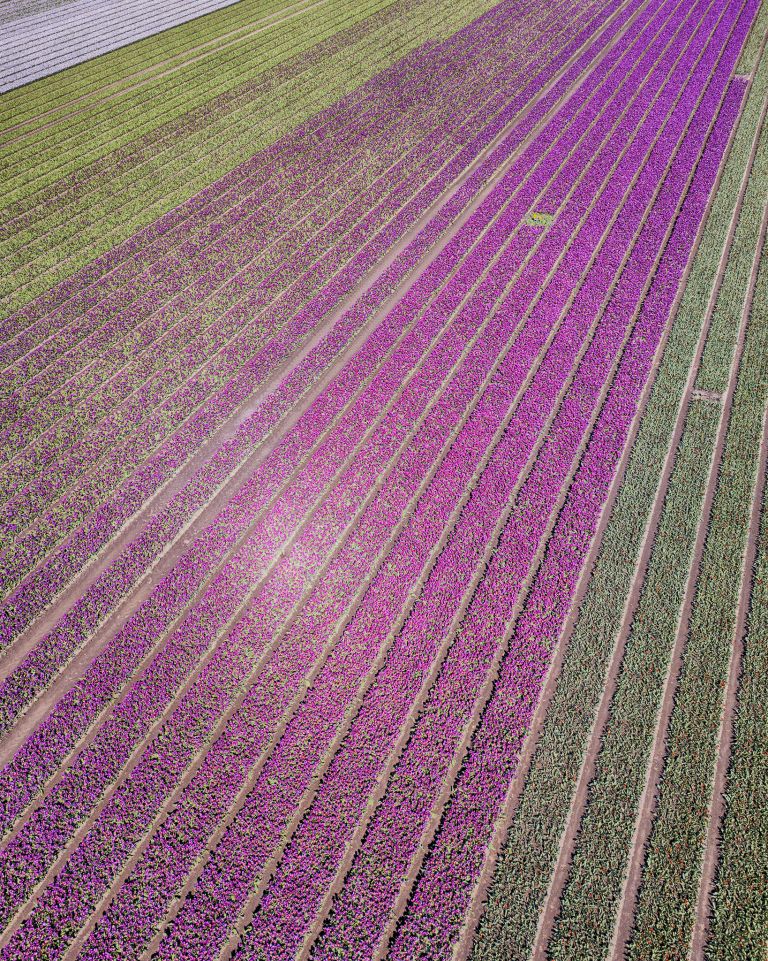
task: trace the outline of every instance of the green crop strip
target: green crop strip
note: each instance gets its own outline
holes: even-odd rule
[[[581,609],[520,800],[499,858],[472,954],[473,961],[512,959],[527,961],[592,724],[614,640],[620,626],[622,610],[616,599],[627,595],[661,472],[707,303],[768,86],[768,59],[764,58],[745,106],[722,178],[643,419]],[[768,5],[762,6],[752,32],[762,37],[768,25]]]
[[[718,737],[722,698],[729,665],[754,486],[756,481],[764,411],[768,400],[768,316],[764,268],[762,289],[754,300],[713,509],[670,728],[655,820],[649,843],[636,920],[636,928],[628,956],[634,960],[687,958],[694,917],[712,778],[719,748]],[[742,221],[758,233],[768,158],[768,130],[764,130],[760,160],[751,179]],[[749,246],[736,245],[736,261],[751,261]],[[738,324],[737,302],[728,300],[733,328]],[[739,276],[741,264],[734,264],[734,275]],[[754,255],[757,238],[753,236],[751,250]],[[761,867],[759,861],[752,866],[757,874]]]
[[[21,139],[0,147],[0,156],[6,182],[5,205],[26,196],[30,191],[83,166],[93,159],[134,140],[163,123],[170,122],[213,98],[242,86],[275,66],[371,16],[391,4],[392,0],[368,0],[364,3],[354,3],[350,0],[336,0],[317,7],[311,7],[301,16],[273,26],[263,32],[245,36],[238,44],[226,47],[169,75],[160,75],[149,83],[122,91],[120,96],[97,102],[83,111],[66,115],[52,126],[30,132]],[[30,165],[32,156],[38,159],[34,170]]]
[[[393,0],[370,0],[359,4],[349,0],[335,0],[334,4],[311,9],[305,15],[250,38],[168,76],[161,76],[151,83],[127,90],[118,98],[95,104],[84,111],[0,148],[0,165],[5,183],[2,205],[7,206],[24,198],[166,123],[171,122],[214,98],[265,74],[282,63],[374,14],[390,4]]]
[[[752,26],[740,58],[737,64],[737,72],[742,73],[749,73],[753,71],[757,65],[760,49],[765,31],[764,17],[759,14]]]
[[[643,592],[632,624],[597,763],[575,849],[569,879],[563,895],[561,911],[549,949],[554,958],[592,959],[605,956],[610,945],[623,874],[630,848],[639,801],[644,786],[656,719],[687,581],[718,424],[719,406],[695,402],[690,408],[650,560]]]
[[[283,82],[279,96],[249,96],[238,109],[178,137],[168,136],[165,163],[150,151],[138,152],[135,160],[121,161],[114,177],[96,171],[91,189],[58,205],[42,204],[20,223],[21,229],[0,245],[0,254],[6,261],[6,274],[0,293],[3,314],[14,311],[122,240],[185,200],[322,109],[331,104],[422,43],[454,32],[492,6],[491,0],[465,0],[461,3],[450,3],[446,0],[410,3],[405,32],[391,30],[390,17],[371,19],[371,24],[354,43],[341,44],[337,51],[320,59],[309,72]],[[392,9],[393,15],[406,4],[397,4]]]
[[[173,67],[216,50],[219,45],[241,40],[254,31],[270,25],[277,18],[289,17],[318,0],[242,0],[233,5],[164,31],[5,93],[0,99],[0,134],[7,130],[2,139],[12,138],[19,130],[33,127],[36,119],[43,123],[55,118],[56,112],[78,108],[138,83],[143,83]]]
[[[735,721],[731,765],[726,784],[726,805],[721,837],[719,869],[715,880],[710,942],[706,951],[707,961],[750,961],[765,955],[768,945],[768,813],[765,802],[768,791],[768,645],[768,486],[764,492],[760,534],[755,565],[751,606],[744,643],[744,654]],[[768,303],[768,270],[762,270],[755,302]]]

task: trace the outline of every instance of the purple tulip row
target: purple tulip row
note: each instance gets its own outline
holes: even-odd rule
[[[199,317],[174,328],[167,339],[171,356],[167,357],[159,345],[142,359],[133,362],[130,369],[89,397],[82,410],[71,415],[16,462],[6,476],[9,494],[50,461],[54,453],[60,458],[63,445],[76,441],[85,427],[89,428],[88,440],[70,453],[70,457],[6,507],[6,532],[16,535],[20,527],[34,518],[42,505],[59,495],[63,487],[72,486],[82,473],[93,467],[101,456],[128,432],[136,429],[147,412],[188,376],[190,362],[207,360],[213,350],[221,348],[222,340],[240,331],[241,318],[223,325],[225,331],[215,330],[197,340],[183,358],[177,358],[172,370],[167,368],[149,384],[137,392],[135,386],[164,365],[201,325]],[[20,444],[28,440],[45,422],[35,413],[17,423],[12,433]],[[124,408],[102,425],[99,434],[103,442],[97,444],[93,435],[93,427],[109,408],[128,396]],[[70,409],[73,399],[74,386],[70,381],[66,388],[66,405],[53,397],[44,412],[54,418],[61,409]],[[133,337],[143,343],[141,332],[135,331],[131,340],[121,343],[115,354],[123,356],[134,346]],[[83,372],[82,390],[87,392],[96,386],[92,377],[93,371]],[[155,319],[149,326],[154,337],[160,326]],[[365,211],[364,201],[358,201],[358,206]],[[101,369],[103,355],[96,365]],[[206,318],[206,323],[215,319],[211,316]],[[9,442],[8,449],[17,446]],[[173,424],[166,424],[167,431]]]
[[[34,688],[39,690],[40,686],[56,667],[67,660],[67,652],[71,650],[72,641],[82,636],[83,624],[82,607],[69,619],[67,624],[43,645],[42,649],[33,656],[29,664],[32,669],[28,676],[34,677]],[[20,602],[23,595],[21,591],[16,593],[14,614],[18,625],[23,625],[25,617],[24,604]],[[91,607],[87,616],[91,623],[98,614],[104,610],[104,601],[100,601],[98,590],[96,596],[96,611]],[[517,134],[523,136],[526,131],[526,124],[534,122],[534,114],[530,114],[523,125],[509,140],[507,146],[511,147]],[[469,198],[470,181],[465,189],[456,199],[457,205],[464,202]],[[487,174],[496,161],[492,160],[478,172],[479,177]],[[80,542],[83,556],[87,557],[88,543],[85,539]],[[21,697],[22,702],[35,692],[27,690]],[[19,702],[9,697],[6,702],[6,707],[11,706]],[[31,590],[25,596],[34,604],[35,596]],[[8,694],[17,682],[15,679],[6,690]],[[15,690],[24,690],[25,682],[23,681]],[[549,104],[545,102],[540,106],[544,110]],[[44,581],[44,585],[47,590],[52,586]],[[101,596],[113,596],[104,591]],[[65,643],[65,650],[61,649],[63,639]],[[450,179],[450,172],[446,175]],[[553,95],[559,91],[553,91]]]
[[[518,223],[523,213],[535,197],[539,186],[531,185],[527,196],[520,199],[516,207],[509,207],[507,214],[507,221],[502,220],[496,228],[497,243],[508,235],[511,227]],[[84,796],[87,792],[75,789],[70,779],[60,789],[71,796]],[[446,263],[453,263],[460,255],[460,251],[456,249],[458,241],[443,255]],[[222,587],[219,582],[211,593],[211,599],[220,602]],[[460,275],[454,287],[460,293],[465,287],[463,276]],[[482,226],[489,215],[491,211],[483,211],[483,216],[474,218]],[[178,668],[179,664],[177,652],[174,648],[170,654],[171,658]],[[467,227],[460,240],[465,243],[472,235]],[[506,186],[502,184],[496,193],[503,199],[506,194]],[[109,652],[107,658],[112,664],[114,661],[114,652]],[[13,904],[13,899],[6,890],[6,901]],[[253,568],[253,556],[248,557],[249,567]],[[395,384],[400,382],[401,374],[394,379]],[[481,246],[480,253],[487,256],[487,252]],[[475,268],[470,260],[467,269]],[[13,860],[20,852],[14,849]],[[97,756],[101,756],[98,752],[100,746],[96,745]],[[111,740],[124,743],[112,736]],[[459,338],[457,346],[464,342]],[[313,460],[313,468],[316,468],[316,460]],[[209,629],[211,621],[205,621]],[[24,859],[19,859],[17,863],[24,863]],[[292,496],[295,496],[295,491],[292,487]],[[69,813],[74,814],[74,808]],[[349,443],[348,437],[345,443]]]
[[[735,121],[741,94],[724,112],[724,122],[700,166],[701,176],[690,207],[684,211],[658,279],[643,311],[644,315],[628,352],[630,358],[612,393],[563,515],[544,569],[527,606],[479,730],[472,745],[433,846],[390,954],[393,959],[445,956],[457,936],[484,851],[532,713],[549,656],[557,637],[594,529],[597,513],[606,493],[618,456],[618,447],[629,426],[643,378],[648,376],[653,348],[669,316],[669,308],[718,167],[730,123]]]
[[[5,492],[11,495],[53,459],[59,462],[4,507],[2,525],[8,537],[35,519],[42,507],[74,484],[126,435],[138,428],[148,413],[183,384],[196,363],[210,363],[211,356],[237,335],[242,338],[243,317],[236,314],[217,325],[218,311],[204,311],[178,323],[177,311],[169,306],[147,324],[151,341],[171,317],[175,323],[169,334],[98,391],[93,371],[111,366],[110,353],[119,361],[131,355],[133,348],[149,346],[140,328],[105,356],[106,344],[86,342],[80,346],[91,357],[95,349],[100,356],[93,369],[82,372],[81,390],[70,380],[60,396],[50,397],[44,410],[18,420],[6,439],[9,450],[30,441],[46,422],[71,406],[76,400],[84,401],[82,409],[69,415],[14,463],[3,477]],[[400,164],[378,187],[374,198],[386,194],[388,181],[410,175],[412,183],[418,183],[420,175],[412,169],[430,156],[440,164],[445,162],[437,135],[426,138],[405,165]],[[295,237],[290,236],[273,251],[259,270],[249,270],[249,287],[296,248]],[[341,193],[364,216],[374,200],[354,181],[342,184]],[[182,304],[187,311],[193,300],[206,294],[202,276]],[[178,404],[166,409],[165,432],[170,432],[180,416]],[[322,234],[316,243],[321,250],[333,247],[333,234]],[[64,458],[61,451],[79,439],[87,426],[89,435]],[[117,319],[113,325],[134,328],[135,318],[131,315]],[[278,276],[292,278],[290,260],[280,268]],[[401,149],[400,140],[388,151],[392,156],[380,162],[385,166]],[[259,326],[262,341],[268,334],[260,317]],[[110,408],[123,402],[116,412],[102,420]],[[439,131],[440,138],[447,136],[450,125]],[[454,123],[466,121],[457,112]],[[215,269],[212,275],[218,283],[220,271]],[[208,326],[207,334],[200,334],[200,328]],[[177,354],[194,337],[182,355]],[[307,231],[310,225],[303,223],[300,230]],[[307,260],[306,244],[301,259]],[[237,295],[244,293],[238,283]],[[148,299],[155,301],[154,289]],[[377,226],[369,219],[370,230]],[[277,221],[270,229],[278,230]]]
[[[72,526],[89,513],[98,501],[93,501],[101,494],[101,484],[94,490],[95,480],[91,479],[90,486],[83,486],[77,493],[66,496],[57,506],[57,510],[52,513],[49,519],[47,532],[40,526],[27,532],[26,536],[20,537],[15,551],[6,561],[4,572],[4,580],[9,583],[20,577],[41,557],[44,550],[49,550],[52,545],[51,538],[57,538],[56,531],[66,530],[67,522]],[[122,448],[113,453],[113,467],[108,473],[119,476],[130,470],[130,466],[145,453],[145,439],[148,433],[151,437],[153,429],[160,432],[159,440],[169,432],[162,413],[155,412],[154,429],[152,420],[146,425],[140,440],[134,437],[128,441],[128,452]],[[185,404],[177,395],[174,406],[186,412],[189,405],[199,401],[200,390],[205,391],[207,384],[197,384],[197,390],[193,389],[194,385],[188,385],[188,394],[193,395],[184,397]],[[438,185],[433,181],[417,199],[418,203],[409,205],[407,211],[411,217],[414,211],[423,210],[426,201],[435,195]],[[219,382],[227,376],[226,369],[243,362],[242,358],[229,356],[236,351],[230,346],[230,354],[221,354],[219,361],[225,368],[225,373],[219,372]],[[300,287],[293,291],[293,303],[284,304],[285,314],[290,315],[290,309],[300,305],[302,298],[307,293]],[[187,433],[185,437],[185,451],[200,446],[192,441],[194,424],[188,422],[185,426]],[[247,376],[249,391],[253,389],[253,371],[247,368],[240,371],[239,383]],[[122,508],[121,516],[125,517],[127,497],[123,495],[121,504]],[[295,330],[291,330],[289,343],[295,347],[296,339]],[[154,463],[144,464],[144,472],[157,473],[152,470]],[[521,103],[508,104],[508,116],[511,108],[519,109]],[[167,456],[169,452],[161,450],[156,456],[155,461],[162,459],[163,453]],[[224,391],[233,392],[234,386],[230,383],[225,386]],[[243,319],[242,314],[245,307],[241,306],[240,313],[232,320]],[[172,471],[179,469],[179,463],[174,457]],[[109,511],[111,505],[114,510],[114,504],[101,505],[104,511]],[[235,401],[231,399],[225,408],[230,411]],[[387,200],[392,206],[396,203],[397,197],[392,197]],[[148,492],[142,488],[142,502],[145,500]],[[357,277],[363,268],[359,263],[352,266],[358,266]],[[203,408],[200,415],[202,417],[208,412],[208,408]],[[102,464],[100,470],[102,475],[106,469],[107,465]],[[401,226],[407,223],[407,219],[403,217],[400,221]],[[248,343],[248,337],[245,333],[241,339]],[[471,151],[465,148],[464,155],[471,155]],[[221,414],[215,423],[220,423]],[[446,180],[441,174],[440,181]],[[371,254],[371,248],[366,252]],[[148,398],[143,398],[146,404]],[[172,450],[169,455],[173,458]]]
[[[69,784],[66,787],[66,791],[75,795],[79,795],[81,792],[71,790],[73,785]],[[507,228],[504,228],[501,232],[501,236],[504,236],[507,232]],[[523,204],[523,209],[525,209],[526,204]],[[519,218],[519,211],[516,216]],[[19,852],[15,852],[16,855]]]
[[[588,423],[613,359],[619,351],[626,324],[642,287],[629,267],[603,319],[535,467],[515,503],[514,511],[484,580],[474,595],[466,618],[414,728],[342,891],[335,901],[335,911],[318,955],[325,957],[368,957],[374,950],[397,892],[422,839],[424,820],[443,783],[455,746],[472,713],[481,683],[487,674],[531,561]],[[382,731],[381,717],[374,714],[357,740],[335,758],[329,779],[329,787],[294,838],[265,897],[241,952],[245,956],[294,957],[319,901],[330,884],[345,843],[359,819],[367,794],[362,785],[372,788],[381,769],[360,751],[364,744],[372,756],[380,758],[397,733],[397,725],[388,729],[380,746],[372,739]],[[418,679],[426,670],[419,659],[409,660],[428,635],[443,636],[451,620],[444,610],[451,607],[443,593],[448,573],[440,574],[429,597],[429,583],[421,600],[426,607],[404,644],[408,659],[396,673],[395,689],[404,685],[412,669]],[[603,299],[595,295],[619,265],[622,244],[613,244],[613,233],[622,233],[628,208],[637,224],[646,205],[632,198],[622,213],[622,230],[613,231],[570,313],[591,314]],[[660,157],[652,156],[645,179],[650,190],[658,173]],[[504,698],[505,707],[529,693],[524,685]],[[382,690],[382,701],[390,710],[394,696],[393,688]],[[659,249],[647,237],[639,255]],[[523,660],[537,649],[522,646],[519,653]],[[665,210],[666,219],[659,217],[662,233],[673,211]],[[449,558],[447,571],[456,567],[457,558]],[[630,383],[638,371],[629,367]],[[404,699],[403,712],[415,692]],[[635,188],[643,193],[643,178]]]
[[[147,553],[159,548],[176,532],[181,517],[202,501],[221,477],[226,477],[268,427],[302,390],[306,380],[333,352],[329,341],[304,363],[284,386],[283,396],[273,404],[269,403],[245,424],[231,444],[219,451],[213,461],[150,527],[102,578],[49,638],[48,657],[63,656],[86,637],[104,611],[108,601],[126,590],[143,569]],[[6,797],[6,825],[34,793],[45,774],[72,743],[77,731],[66,701],[63,712],[53,715],[3,775],[9,787]],[[470,181],[458,196],[409,247],[405,254],[383,277],[362,303],[348,313],[335,333],[340,342],[363,321],[367,311],[374,309],[388,294],[392,285],[422,257],[443,228],[462,207],[485,174],[479,170],[475,185]],[[200,559],[203,543],[208,551],[216,540],[210,537],[196,545],[193,566],[183,563],[155,592],[170,620],[195,591],[207,569]],[[381,327],[363,351],[367,357],[374,358],[385,352],[388,327]],[[84,709],[84,691],[76,691],[80,709],[76,715],[86,728],[93,714]],[[523,178],[527,159],[524,155],[510,172],[511,177]],[[468,224],[449,252],[458,260],[461,239],[469,229]],[[133,644],[129,649],[135,666],[144,648]],[[210,556],[212,562],[226,553],[222,541]],[[106,694],[100,690],[96,703],[102,707]],[[505,146],[511,150],[516,143],[512,136]],[[434,266],[422,281],[434,274]]]
[[[190,838],[188,833],[182,836],[183,840],[180,848],[169,852],[168,848],[173,843],[173,839],[178,837],[179,832],[182,831],[182,825],[188,824],[189,818],[189,810],[187,809],[185,815],[178,819],[175,818],[164,843],[161,844],[155,856],[154,864],[157,868],[158,859],[162,859],[166,871],[172,866],[178,869],[180,860],[183,856],[185,850],[188,854]],[[159,886],[157,877],[152,877],[145,879],[144,884],[140,889],[137,882],[134,882],[135,887],[130,885],[122,899],[130,903],[137,889],[141,890],[143,892],[148,889],[154,891],[159,891],[166,892],[169,880],[167,873]],[[325,718],[325,722],[327,726],[327,720],[326,716],[329,703],[332,703],[328,689],[326,688],[319,690],[321,680],[323,676],[321,674],[315,689],[315,710],[319,712],[321,719]],[[205,933],[204,937],[209,938],[215,935],[218,922],[212,919],[206,918],[203,927]],[[267,773],[262,772],[262,779],[267,778],[266,783],[285,783],[276,773],[271,779]],[[402,570],[409,570],[405,560],[400,564],[392,564],[393,568],[398,576]],[[455,476],[456,465],[453,471],[449,472],[447,477],[451,479],[449,486],[449,490],[454,490],[456,485]],[[308,738],[305,735],[300,742],[302,749],[306,749],[307,742],[314,745],[315,741],[315,736]],[[342,687],[335,692],[338,699],[339,694],[339,690],[346,691],[349,680],[348,676],[344,675]],[[344,660],[342,662],[342,668],[346,667],[347,672],[349,662],[356,663],[350,655],[345,655]],[[367,638],[370,634],[370,623],[365,629],[362,637],[358,637],[358,643],[362,643],[362,638]],[[196,946],[192,949],[192,953],[207,949],[209,945],[202,947],[200,943],[196,942]],[[290,770],[301,770],[303,766],[295,763],[297,759],[293,758],[294,763],[290,763]],[[131,919],[131,924],[127,926],[125,930],[133,930],[137,920],[135,916]],[[466,454],[460,458],[459,464],[466,464],[467,460]],[[203,792],[202,797],[206,799],[205,803],[209,804],[209,793]],[[411,538],[411,546],[415,539],[417,543],[422,544],[422,539]],[[221,764],[217,764],[213,771],[220,772],[221,768]],[[247,845],[242,849],[248,851],[253,851],[252,846]],[[256,617],[253,629],[251,630],[255,630],[260,618]],[[360,672],[365,673],[366,665],[360,665]],[[229,799],[229,795],[224,801],[224,806],[222,810],[226,811],[226,803]],[[242,758],[242,747],[237,753],[238,758]],[[431,511],[426,517],[434,522]],[[452,563],[448,565],[448,571],[456,566]],[[266,616],[266,611],[271,605],[267,605],[265,610],[261,616]],[[284,669],[276,676],[281,676],[285,674]],[[379,605],[374,604],[373,610],[376,611]],[[293,685],[288,685],[289,691],[293,689]],[[210,789],[210,776],[209,774],[208,788]],[[197,804],[201,805],[204,803],[201,799]],[[150,910],[148,913],[151,918],[153,912]],[[483,538],[480,536],[480,543],[483,543]],[[397,603],[395,599],[395,609],[397,609]],[[338,675],[335,683],[339,683]],[[461,569],[461,564],[459,564],[457,569]],[[400,680],[402,683],[402,675],[400,675]],[[413,570],[418,571],[418,566]],[[384,595],[389,597],[389,592]],[[142,908],[147,906],[142,903]],[[135,910],[138,910],[138,906],[135,906]],[[526,370],[525,365],[522,370]],[[243,841],[242,836],[239,841]],[[502,463],[507,464],[506,460]],[[408,549],[413,550],[412,546]],[[387,704],[391,703],[388,699]],[[282,802],[286,799],[281,798]],[[438,526],[437,531],[441,529]]]

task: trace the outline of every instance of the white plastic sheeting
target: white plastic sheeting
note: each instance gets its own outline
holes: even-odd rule
[[[0,93],[110,51],[218,9],[233,5],[237,0],[127,0],[8,0],[0,3]]]

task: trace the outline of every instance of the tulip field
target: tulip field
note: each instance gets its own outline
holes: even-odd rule
[[[321,0],[8,0],[0,12],[0,650],[0,961],[236,961],[762,961],[768,957],[768,104],[768,4],[757,0]]]

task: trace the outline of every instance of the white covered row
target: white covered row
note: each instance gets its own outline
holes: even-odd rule
[[[171,3],[165,0],[91,0],[17,0],[11,3],[0,3],[0,93],[110,51],[218,9],[233,5],[239,0],[181,0]]]

